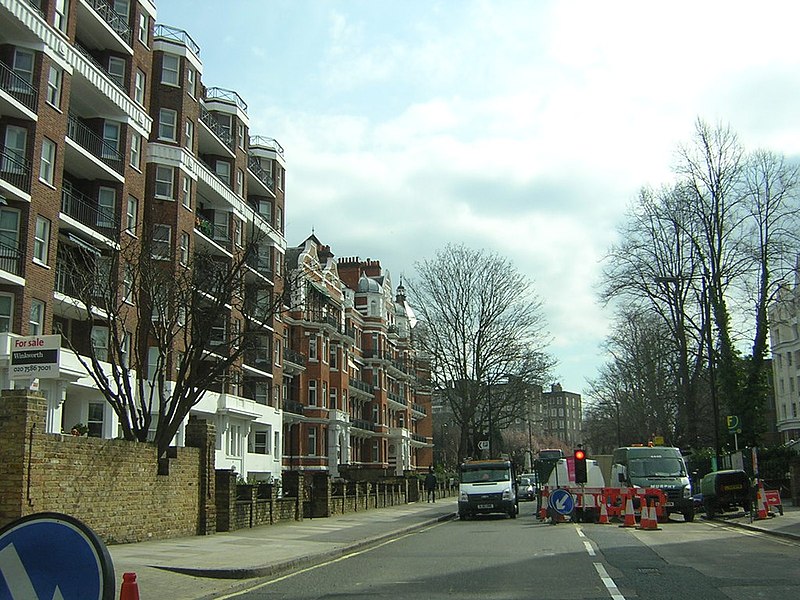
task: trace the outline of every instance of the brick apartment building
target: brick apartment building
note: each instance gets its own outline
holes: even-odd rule
[[[375,265],[364,266],[381,292],[358,292],[359,266],[338,265],[352,287],[345,287],[323,257],[317,270],[309,269],[308,302],[315,317],[325,315],[324,323],[293,313],[259,318],[257,307],[283,294],[286,254],[284,232],[286,164],[283,147],[275,140],[250,131],[246,102],[234,91],[205,85],[200,49],[185,30],[156,23],[156,4],[147,0],[0,0],[0,387],[27,385],[10,379],[8,368],[12,338],[60,333],[82,354],[110,347],[109,328],[82,311],[70,272],[78,263],[102,280],[114,269],[119,280],[125,282],[124,262],[111,260],[124,248],[150,241],[152,257],[177,270],[187,267],[196,253],[203,252],[223,268],[241,256],[244,243],[257,238],[258,251],[242,278],[243,310],[233,308],[218,332],[220,338],[242,329],[259,342],[233,365],[225,381],[208,390],[193,411],[216,425],[215,464],[259,481],[279,478],[283,469],[304,468],[337,472],[340,464],[354,463],[400,470],[422,465],[430,436],[424,389],[416,387],[410,332],[398,333],[394,303],[385,302],[391,284],[374,273]],[[118,418],[67,345],[61,351],[58,377],[39,381],[48,403],[47,431],[58,432],[78,422],[88,425],[90,435],[109,438],[119,436]],[[379,315],[358,308],[364,301],[386,303]],[[376,377],[381,388],[364,392],[360,377]],[[309,381],[317,385],[318,406],[310,402]],[[317,340],[317,362],[310,360],[312,338]],[[183,427],[175,442],[183,445]]]

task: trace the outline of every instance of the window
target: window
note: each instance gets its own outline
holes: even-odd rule
[[[107,361],[108,357],[109,337],[109,331],[108,327],[98,326],[94,326],[91,331],[91,341],[94,354],[99,361]]]
[[[338,346],[331,344],[329,354],[329,360],[331,370],[338,370]]]
[[[47,138],[43,138],[42,145],[39,179],[52,186],[54,181],[56,146],[55,142]]]
[[[271,433],[268,429],[265,431],[255,431],[253,437],[253,444],[252,453],[266,455],[270,453]]]
[[[30,86],[33,86],[34,53],[30,50],[19,48],[15,48],[13,58],[12,69],[15,75]],[[21,85],[12,79],[11,86],[14,91],[23,92],[30,92],[29,88]]]
[[[220,179],[228,186],[230,186],[230,171],[231,167],[229,162],[224,161],[215,161],[215,172]]]
[[[182,178],[182,205],[190,210],[192,205],[191,200],[191,195],[192,181],[189,176],[184,174]]]
[[[14,209],[0,208],[0,256],[8,256],[9,250],[13,250],[15,257],[19,244],[19,211]]]
[[[125,87],[125,77],[126,63],[124,59],[114,56],[110,56],[108,59],[108,74],[111,80],[124,90]]]
[[[151,382],[155,380],[157,374],[162,371],[162,367],[160,364],[161,359],[159,349],[160,348],[152,346],[148,348],[147,369],[147,379]]]
[[[100,187],[98,191],[98,203],[97,226],[103,228],[114,228],[116,209],[116,189],[107,187]]]
[[[272,202],[268,200],[259,199],[257,205],[257,210],[260,215],[264,217],[267,221],[271,223],[272,219]]]
[[[13,303],[14,299],[13,296],[6,294],[0,294],[0,333],[5,333],[11,330]]]
[[[126,231],[135,236],[138,223],[138,199],[130,195],[129,195],[127,200],[126,217]]]
[[[338,391],[336,387],[331,387],[330,389],[329,402],[328,406],[333,409],[337,409],[338,397]]]
[[[123,272],[123,300],[126,302],[132,303],[132,298],[134,283],[134,267],[130,263],[126,263]]]
[[[269,403],[269,385],[264,382],[256,382],[254,386],[254,399],[256,403],[267,406]]]
[[[243,150],[245,149],[245,127],[243,123],[237,121],[237,137],[238,147]]]
[[[60,108],[62,81],[62,71],[56,67],[51,65],[48,73],[47,92],[47,102],[55,108]]]
[[[192,120],[187,120],[185,124],[185,148],[189,150],[189,152],[193,152],[193,132],[194,128]]]
[[[277,174],[277,186],[279,190],[283,191],[283,184],[284,170],[280,167],[276,168]]]
[[[175,110],[162,108],[159,112],[159,138],[163,140],[172,141],[176,141],[177,113]]]
[[[131,137],[130,156],[130,166],[134,167],[135,169],[140,170],[141,158],[141,149],[142,139],[140,134],[134,132]]]
[[[280,454],[280,433],[277,431],[275,431],[274,436],[273,455],[275,456],[279,456]]]
[[[148,45],[149,31],[149,17],[145,12],[141,12],[139,16],[138,33],[138,38],[140,42],[146,46]]]
[[[120,133],[120,127],[119,123],[111,121],[105,121],[103,129],[103,140],[102,157],[115,159],[119,155]]]
[[[308,385],[308,406],[317,406],[317,380],[309,380]]]
[[[275,221],[274,226],[277,231],[281,232],[283,231],[282,222],[282,209],[279,207],[277,207],[275,213]]]
[[[31,302],[29,324],[29,335],[42,335],[44,327],[45,305],[43,302],[34,299]]]
[[[309,427],[308,432],[307,455],[312,456],[317,456],[317,431],[316,427]]]
[[[3,172],[23,175],[26,171],[27,137],[27,129],[13,125],[6,125],[4,149],[2,159],[0,166]]]
[[[69,9],[69,5],[68,0],[55,0],[55,10],[54,23],[55,27],[63,33],[67,33],[67,20]]]
[[[244,197],[243,183],[244,179],[244,173],[242,169],[237,169],[236,178],[236,194],[241,197]]]
[[[134,87],[134,100],[139,104],[143,106],[144,104],[146,79],[146,75],[141,69],[137,69],[135,76]]]
[[[157,165],[156,170],[155,194],[157,197],[171,199],[173,198],[174,166]]]
[[[89,437],[102,437],[103,433],[105,403],[90,402],[89,405],[87,424],[88,431],[87,433]]]
[[[240,425],[230,425],[228,429],[228,455],[237,457],[241,455],[241,431],[242,429]]]
[[[318,361],[318,341],[316,337],[310,337],[309,340],[308,356],[309,360],[314,361]]]
[[[161,82],[168,85],[178,86],[180,83],[179,73],[180,61],[178,55],[167,54],[163,55],[162,63]]]
[[[129,15],[130,9],[129,4],[129,0],[113,0],[113,10],[127,26],[129,23]]]
[[[222,130],[223,134],[222,138],[228,140],[232,139],[232,134],[231,115],[217,113],[216,116],[218,122]]]
[[[320,399],[321,400],[320,404],[322,407],[326,407],[326,402],[328,399],[328,382],[326,381],[322,381],[322,391]]]
[[[187,91],[190,97],[195,98],[195,71],[191,67],[187,66]]]
[[[166,260],[170,258],[171,254],[171,229],[169,225],[161,224],[155,224],[153,227],[153,234],[151,252],[151,257],[160,260]]]
[[[190,237],[188,233],[182,231],[180,241],[180,261],[182,265],[187,265],[189,261],[190,251]]]
[[[34,243],[34,255],[33,257],[35,261],[45,265],[48,263],[50,228],[50,221],[42,216],[37,216],[35,228]]]

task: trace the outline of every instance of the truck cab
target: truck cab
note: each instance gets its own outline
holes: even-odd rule
[[[683,515],[685,521],[692,521],[694,517],[694,509],[691,486],[683,456],[678,448],[658,446],[633,446],[617,448],[613,453],[610,485],[618,487],[655,488],[662,490],[666,497],[665,514],[679,513]]]
[[[464,520],[479,514],[503,513],[512,518],[516,518],[518,511],[517,482],[513,463],[507,460],[470,460],[460,464],[460,477],[458,511],[460,519]]]

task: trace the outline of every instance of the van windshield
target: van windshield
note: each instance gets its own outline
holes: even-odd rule
[[[650,457],[646,458],[631,458],[629,461],[629,477],[648,477],[652,476],[675,477],[681,477],[687,475],[683,461],[679,458],[663,457]]]
[[[466,483],[497,482],[510,480],[510,473],[508,468],[498,467],[477,467],[475,468],[466,468],[462,470],[461,477],[461,482]]]

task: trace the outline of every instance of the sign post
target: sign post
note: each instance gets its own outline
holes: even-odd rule
[[[740,420],[738,416],[734,415],[728,415],[726,418],[726,422],[728,433],[734,435],[735,445],[735,451],[739,452],[738,451],[738,435],[741,431]]]

